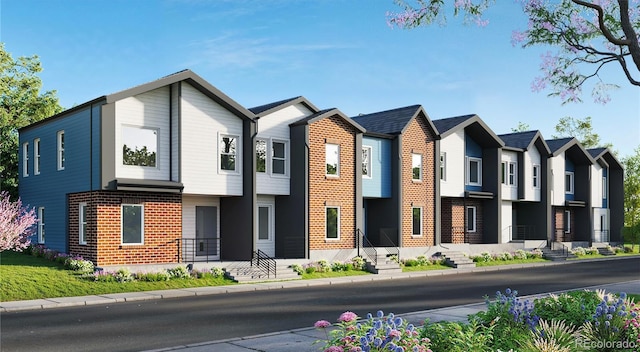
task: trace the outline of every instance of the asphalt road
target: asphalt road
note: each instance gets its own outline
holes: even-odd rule
[[[320,286],[160,300],[3,313],[0,319],[0,351],[135,351],[252,335],[310,326],[319,319],[334,320],[344,311],[351,310],[362,316],[381,309],[386,312],[403,313],[463,304],[482,302],[485,295],[493,296],[495,292],[509,287],[518,290],[521,296],[633,280],[640,278],[640,257],[619,260],[583,262],[554,266],[418,278],[389,280],[352,284]]]

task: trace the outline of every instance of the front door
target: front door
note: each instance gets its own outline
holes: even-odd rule
[[[274,223],[273,204],[258,204],[258,209],[257,213],[258,217],[257,221],[256,242],[256,247],[270,257],[275,257],[274,228]]]
[[[218,245],[219,241],[217,234],[217,207],[211,206],[196,206],[196,255],[218,255]]]

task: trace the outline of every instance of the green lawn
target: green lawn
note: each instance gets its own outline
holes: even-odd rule
[[[476,266],[478,267],[487,266],[496,266],[501,265],[518,264],[535,263],[544,262],[548,262],[548,260],[546,259],[539,258],[537,259],[515,259],[506,261],[500,260],[496,260],[488,262],[476,262]]]
[[[403,272],[414,272],[419,271],[438,270],[451,269],[451,267],[441,264],[432,264],[432,265],[410,266],[403,266],[402,269]]]
[[[365,271],[359,270],[350,270],[346,271],[316,272],[310,274],[308,273],[302,273],[302,279],[310,279],[329,278],[336,277],[351,276],[370,275],[371,273]]]

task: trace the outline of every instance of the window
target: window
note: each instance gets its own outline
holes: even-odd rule
[[[30,143],[27,142],[23,143],[23,156],[22,160],[23,164],[23,177],[28,177],[29,175],[29,162],[28,164],[29,158],[29,144]]]
[[[256,172],[262,173],[266,173],[267,163],[267,141],[262,139],[256,139]]]
[[[507,182],[508,180],[508,185],[513,186],[517,185],[516,184],[516,174],[517,166],[515,162],[510,162],[508,165],[508,177]]]
[[[570,233],[571,231],[571,211],[569,210],[565,210],[564,217],[564,232],[566,233]]]
[[[476,225],[477,221],[476,214],[476,207],[474,206],[468,206],[466,209],[467,215],[467,219],[466,228],[467,232],[471,232],[472,233],[476,232],[477,228]]]
[[[122,244],[144,244],[144,207],[141,205],[131,205],[123,204],[121,211],[121,224]]]
[[[45,208],[43,207],[39,207],[37,213],[38,218],[37,227],[38,243],[43,244],[45,243]]]
[[[326,209],[326,239],[339,239],[340,217],[340,207],[331,207],[327,206]]]
[[[602,180],[602,198],[605,199],[607,198],[607,182],[607,178],[605,175]]]
[[[87,228],[87,204],[85,203],[80,203],[79,206],[79,244],[87,244],[86,240]]]
[[[532,173],[532,177],[533,187],[536,188],[540,188],[540,165],[533,165]]]
[[[34,142],[34,175],[36,175],[40,174],[40,139],[35,139]]]
[[[286,165],[287,143],[283,141],[272,141],[272,174],[281,175],[286,175],[287,171]]]
[[[269,231],[270,222],[269,217],[270,219],[270,208],[267,206],[258,206],[258,240],[270,240]]]
[[[482,172],[482,159],[471,157],[467,157],[467,184],[469,185],[482,186],[482,180],[481,176]]]
[[[333,176],[338,177],[340,172],[340,166],[339,168],[340,158],[340,149],[339,145],[335,144],[330,144],[328,142],[325,146],[326,176]]]
[[[565,193],[568,194],[573,194],[574,192],[574,173],[572,172],[566,172],[565,175]]]
[[[507,166],[507,162],[502,162],[501,165],[501,182],[502,184],[506,184],[507,177],[506,173],[507,169],[506,164]]]
[[[227,171],[237,172],[238,171],[236,163],[237,157],[237,144],[238,136],[222,135],[220,137],[219,149],[220,151],[220,164],[219,166],[220,170]]]
[[[362,176],[368,178],[372,178],[371,169],[371,156],[372,148],[370,147],[363,147],[362,150]]]
[[[412,236],[422,236],[422,208],[420,207],[413,207],[412,210]]]
[[[421,181],[422,179],[422,155],[420,154],[413,154],[412,152],[412,180],[415,181]]]
[[[122,133],[123,165],[150,167],[157,167],[158,136],[158,130],[154,129],[137,127],[123,126]]]
[[[440,178],[441,180],[446,181],[446,153],[441,153],[440,156]]]
[[[57,170],[64,170],[65,166],[65,156],[64,131],[58,131],[57,134]]]

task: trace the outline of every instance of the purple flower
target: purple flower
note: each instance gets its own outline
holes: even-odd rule
[[[328,348],[323,352],[344,352],[344,349],[342,347],[338,346],[332,346]]]
[[[314,325],[315,328],[326,328],[332,325],[331,324],[331,323],[325,320],[318,320]]]
[[[354,321],[359,317],[354,313],[349,311],[345,311],[347,312],[342,313],[338,319],[339,322],[350,322]]]

